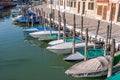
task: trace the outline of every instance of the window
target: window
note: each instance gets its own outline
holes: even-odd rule
[[[90,10],[94,10],[94,3],[93,2],[89,2],[88,5],[88,9]]]
[[[99,5],[97,9],[97,15],[102,15],[102,11],[103,7],[102,5]]]
[[[60,0],[60,5],[63,5],[63,0]]]
[[[74,6],[73,5],[73,2],[72,1],[70,7]]]
[[[74,2],[74,8],[76,8],[76,2]]]
[[[69,6],[70,5],[70,1],[68,0],[67,1],[67,6]]]

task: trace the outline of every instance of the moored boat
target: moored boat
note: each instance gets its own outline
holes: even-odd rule
[[[40,27],[33,28],[23,29],[23,31],[28,33],[33,32],[42,31],[47,30],[45,31],[53,30],[54,32],[55,28],[45,27],[40,26]]]
[[[71,42],[66,42],[68,43],[64,43],[53,45],[54,46],[49,46],[46,48],[52,52],[60,54],[67,54],[72,52],[72,47],[73,43]],[[83,49],[85,46],[85,42],[80,42],[82,43],[76,43],[75,46],[75,50]],[[94,47],[94,45],[93,43],[88,43],[88,47],[90,48]],[[97,43],[95,46],[98,46]]]
[[[61,40],[55,40],[48,43],[48,45],[52,46],[58,44],[64,43],[64,41],[63,39],[59,39]],[[72,42],[73,40],[73,38],[72,37],[68,37],[65,39],[66,41],[65,42]],[[75,42],[80,42],[80,37],[76,37],[75,40]]]
[[[43,38],[48,37],[52,34],[59,34],[58,33],[58,31],[52,31],[52,32],[51,34],[51,31],[37,31],[39,32],[35,32],[29,33],[29,35],[35,38]],[[60,33],[63,34],[62,30]]]
[[[68,75],[70,75],[76,77],[97,77],[106,76],[108,72],[108,67],[110,63],[110,56],[99,56],[101,57],[94,58],[86,61],[80,62],[74,65],[64,72]],[[120,52],[116,53],[115,54],[114,59],[115,57],[113,66],[112,70],[112,73],[116,73],[116,72],[120,71],[120,61],[119,63],[120,59]]]
[[[73,54],[71,54],[65,58],[64,59],[64,60],[69,61],[82,61],[84,58],[84,50],[79,50],[77,51]],[[94,58],[99,56],[103,56],[104,54],[104,50],[101,48],[91,48],[90,50],[89,48],[87,52],[88,56],[87,54],[88,59]],[[106,53],[109,54],[109,52]]]
[[[12,19],[15,23],[16,22],[18,21],[21,16],[22,18],[22,15],[18,15],[14,17],[12,17]]]

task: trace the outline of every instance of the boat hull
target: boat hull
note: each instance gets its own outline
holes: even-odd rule
[[[68,43],[56,44],[58,45],[48,46],[47,48],[48,50],[54,53],[63,54],[68,54],[72,52],[72,42],[66,42]],[[75,46],[75,50],[84,49],[85,45],[85,43],[83,42],[79,43],[78,42]],[[89,44],[88,47],[91,48],[89,47],[93,48],[94,46],[94,44]],[[98,46],[98,45],[97,44],[97,46]]]
[[[49,37],[51,33],[50,31],[39,31],[37,32],[29,33],[29,35],[35,38],[42,38]],[[52,31],[52,34],[58,34],[58,31]],[[62,31],[61,34],[63,33]]]
[[[57,40],[49,42],[48,45],[52,46],[58,44],[64,43],[65,42],[61,39],[62,40]]]

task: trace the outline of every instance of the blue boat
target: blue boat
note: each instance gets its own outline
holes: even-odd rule
[[[35,27],[37,28],[33,28],[23,29],[24,32],[30,33],[31,32],[42,31],[46,30],[47,31],[51,30],[55,31],[56,29],[55,28],[45,27]]]
[[[36,17],[34,15],[32,20],[28,17],[30,16],[25,16],[27,17],[22,17],[18,19],[18,22],[23,23],[28,23],[26,22],[32,23],[30,22],[37,23],[40,21],[36,21]]]
[[[4,6],[0,6],[0,10],[4,9]]]
[[[34,13],[35,12],[29,11],[25,13],[27,14],[23,17],[20,17],[18,20],[18,22],[23,23],[29,23],[27,22],[31,23],[33,22],[34,23],[39,23],[40,21],[40,17],[36,17],[36,14]],[[31,17],[32,17],[32,18],[31,19]]]

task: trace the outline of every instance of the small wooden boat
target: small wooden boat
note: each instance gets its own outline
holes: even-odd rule
[[[97,77],[106,76],[108,72],[108,67],[110,63],[110,56],[99,56],[101,57],[94,58],[87,61],[80,62],[74,65],[64,72],[68,75],[70,75],[76,77]],[[119,63],[120,59],[120,52],[119,52],[115,54],[114,59],[114,64],[112,72],[115,73],[119,71],[120,71],[120,61]]]
[[[46,48],[52,52],[60,54],[67,54],[72,52],[72,44],[74,43],[70,42],[66,42],[68,43],[64,43],[53,45],[54,46],[49,46]],[[82,43],[76,43],[75,46],[75,50],[83,49],[85,46],[85,42],[80,42]],[[94,47],[94,44],[92,43],[88,43],[88,48],[89,48],[92,47],[90,48]],[[95,46],[100,46],[96,44]]]

